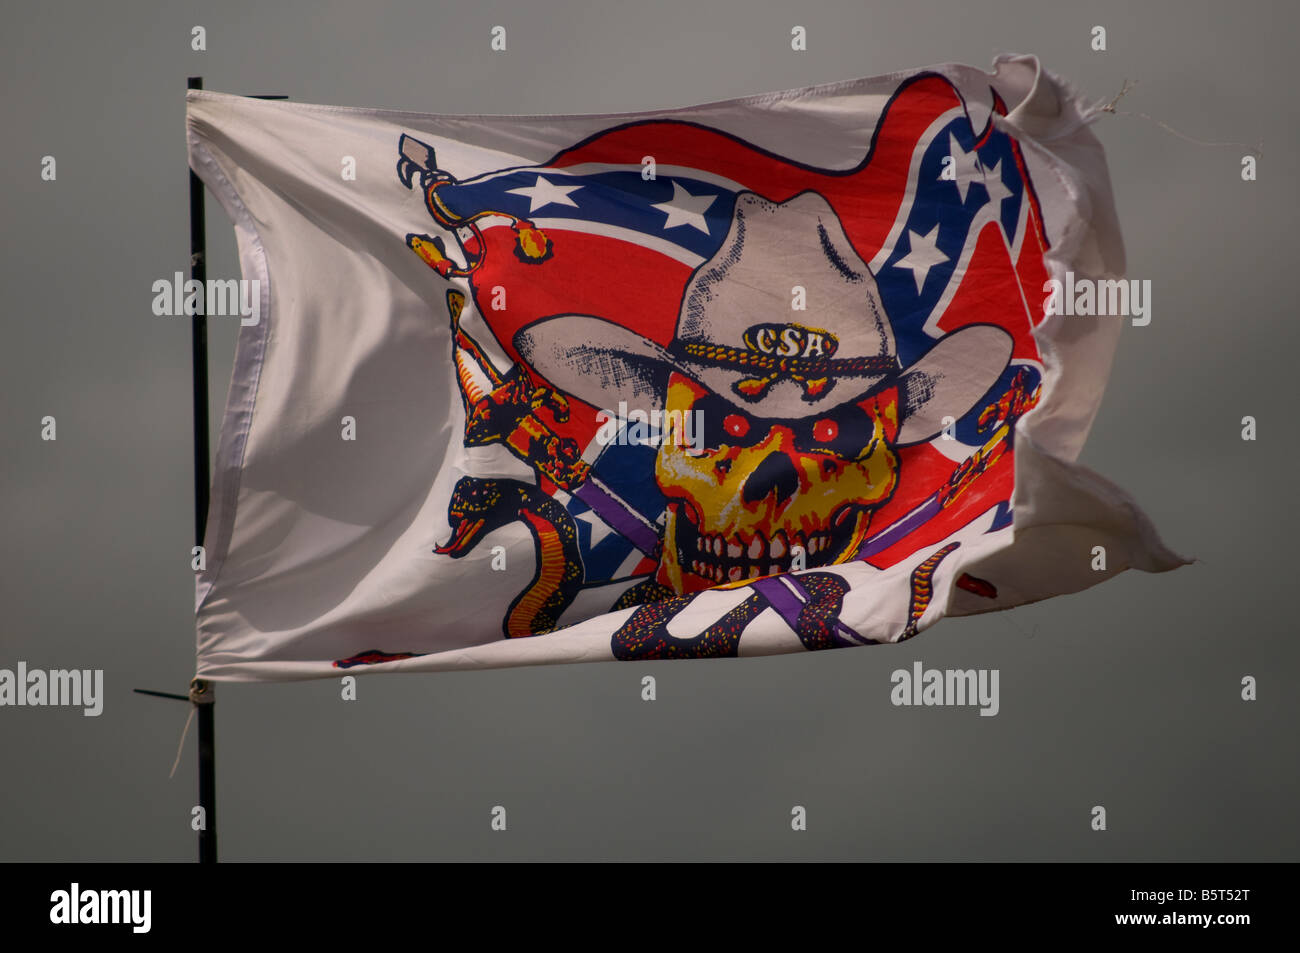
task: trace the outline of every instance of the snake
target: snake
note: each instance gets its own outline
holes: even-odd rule
[[[737,657],[741,634],[753,619],[771,605],[770,601],[756,588],[750,596],[692,637],[680,638],[669,633],[667,624],[701,594],[678,596],[643,605],[636,609],[611,637],[611,649],[616,660],[637,660]],[[834,647],[842,643],[837,641],[833,630],[850,584],[834,573],[808,573],[799,576],[799,581],[810,596],[799,611],[794,628],[805,648],[812,650]]]
[[[693,637],[679,638],[668,632],[668,624],[689,606],[699,594],[667,598],[639,606],[612,635],[611,648],[616,660],[641,660],[722,657],[737,657],[740,638],[747,625],[772,603],[756,588],[750,596]],[[811,651],[853,645],[837,631],[844,598],[851,586],[844,578],[831,572],[799,573],[798,582],[807,595],[792,627],[805,648]],[[899,641],[911,638],[918,632],[920,622],[934,595],[933,578],[941,562],[961,545],[955,541],[934,552],[911,573],[908,621]],[[963,575],[959,585],[992,598],[997,593],[990,583]]]
[[[549,633],[558,627],[558,620],[582,588],[584,573],[576,526],[568,511],[536,485],[508,478],[485,478],[465,476],[455,484],[448,508],[452,537],[433,551],[454,558],[463,558],[490,532],[513,521],[523,521],[533,538],[536,557],[534,575],[529,583],[512,602],[503,621],[503,631],[506,638],[518,638]]]

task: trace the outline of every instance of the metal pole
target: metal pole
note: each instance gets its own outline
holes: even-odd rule
[[[209,455],[207,329],[206,313],[192,315],[193,410],[194,416],[195,531],[196,545],[203,545],[209,501],[210,464]],[[206,287],[205,234],[205,197],[203,183],[191,169],[189,175],[190,201],[190,277],[202,288]],[[189,89],[203,89],[202,77],[190,77],[187,84]]]
[[[190,699],[198,712],[199,803],[203,810],[204,825],[199,831],[199,863],[204,864],[216,864],[217,858],[216,803],[215,774],[215,748],[214,695],[212,683],[196,678],[191,682]]]
[[[206,307],[192,317],[192,359],[195,503],[195,545],[203,546],[210,493],[208,368]],[[199,863],[217,863],[214,697],[211,684],[196,678],[191,684],[190,700],[196,706],[198,719],[199,803],[203,811],[203,825],[199,831]],[[191,168],[189,173],[190,207],[190,278],[206,289],[205,197],[203,184]],[[202,77],[188,77],[188,89],[203,89]]]

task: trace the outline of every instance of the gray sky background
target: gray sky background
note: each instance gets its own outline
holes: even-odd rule
[[[1241,147],[1195,147],[1136,116],[1108,116],[1093,128],[1106,147],[1132,276],[1153,282],[1152,324],[1125,330],[1107,394],[1082,461],[1135,494],[1171,546],[1201,562],[1162,576],[1131,572],[1086,592],[999,614],[945,621],[904,645],[774,658],[656,664],[658,702],[640,701],[641,665],[613,664],[360,679],[358,701],[340,701],[338,681],[218,687],[217,720],[219,823],[222,860],[777,859],[896,860],[1298,860],[1297,627],[1292,615],[1295,445],[1297,114],[1293,60],[1298,15],[1289,3],[807,2],[512,2],[10,4],[0,36],[0,213],[5,237],[0,374],[0,667],[104,668],[107,698],[99,719],[66,709],[0,708],[0,860],[189,860],[197,854],[189,810],[196,801],[196,737],[191,734],[175,779],[167,779],[187,706],[131,694],[133,686],[183,692],[194,669],[189,324],[151,314],[151,282],[188,267],[184,79],[203,74],[209,90],[287,94],[300,101],[450,113],[611,112],[683,105],[955,61],[987,68],[997,52],[1030,52],[1098,100],[1140,81],[1119,108],[1147,113],[1194,137],[1264,144],[1257,183],[1240,181]],[[890,673],[919,659],[928,667],[1000,668],[1002,713],[890,706]],[[231,369],[236,323],[215,318],[210,340],[214,443]],[[232,228],[208,200],[209,277],[238,276]],[[488,56],[489,28],[507,26],[510,52]],[[510,830],[491,832],[488,812],[506,805]],[[792,25],[807,27],[809,51],[789,50]],[[207,52],[189,50],[192,25],[207,27]],[[1108,52],[1088,48],[1094,24],[1108,29]],[[1242,676],[1258,678],[1259,701],[1240,700]],[[790,831],[790,808],[807,807],[808,831]],[[40,158],[56,156],[58,181],[40,181]],[[58,441],[40,441],[42,416],[57,417]],[[1259,440],[1239,439],[1245,414],[1258,417]],[[1090,830],[1090,809],[1107,807],[1108,831]]]

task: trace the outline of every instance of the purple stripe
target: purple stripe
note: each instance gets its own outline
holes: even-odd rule
[[[757,592],[764,597],[790,627],[797,632],[798,615],[804,604],[776,577],[766,577],[754,581],[750,586]]]
[[[619,501],[588,478],[572,494],[591,508],[596,514],[616,531],[626,538],[639,550],[647,556],[654,556],[659,544],[659,537],[651,526],[637,518]]]
[[[918,528],[942,510],[937,493],[918,508],[880,533],[868,539],[859,551],[856,558],[866,559],[890,547]]]
[[[874,640],[866,639],[848,626],[837,616],[835,623],[835,628],[837,632],[846,638],[859,643],[865,641],[871,644],[876,644]],[[786,583],[795,587],[802,596],[804,601],[811,601],[811,596],[801,584],[798,576],[791,574],[783,577]]]
[[[799,614],[806,602],[811,601],[811,596],[801,585],[797,576],[789,574],[778,576],[762,578],[751,584],[752,588],[766,599],[792,630],[798,634],[798,620]],[[865,643],[875,644],[873,640],[866,639],[837,618],[835,624],[836,632],[846,639],[859,644]],[[798,594],[792,592],[790,586],[794,587]]]

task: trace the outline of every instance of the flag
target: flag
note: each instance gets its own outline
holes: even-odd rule
[[[607,115],[455,116],[267,101],[192,89],[186,106],[190,163],[234,222],[243,279],[257,306],[243,317],[216,462],[204,557],[196,587],[198,675],[219,680],[264,680],[589,661],[751,656],[903,641],[944,617],[1003,609],[1086,588],[1128,568],[1162,572],[1183,565],[1128,494],[1076,462],[1100,401],[1125,314],[1061,307],[1062,287],[1126,291],[1124,255],[1102,150],[1087,126],[1096,111],[1031,57],[999,57],[992,72],[952,65],[684,108]]]

